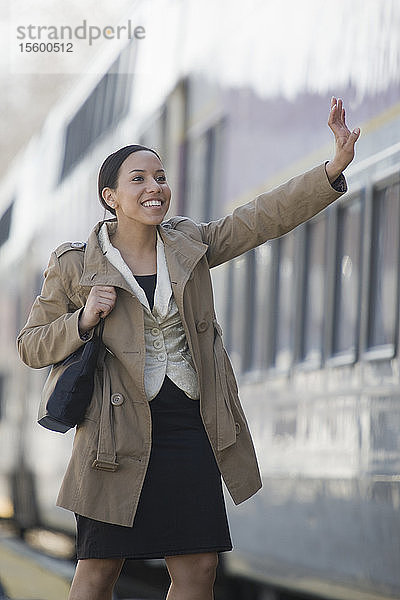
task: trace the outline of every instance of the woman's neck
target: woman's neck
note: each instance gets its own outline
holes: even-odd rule
[[[122,257],[134,275],[144,275],[156,273],[157,268],[157,254],[156,250],[157,234],[156,226],[140,225],[134,228],[131,227],[127,228],[118,223],[117,229],[110,239],[113,246],[118,249]]]
[[[155,250],[157,238],[157,231],[156,226],[139,224],[133,228],[132,225],[128,227],[121,223],[118,223],[115,233],[112,235],[111,242],[114,246],[120,250],[122,249],[140,256],[147,255]]]

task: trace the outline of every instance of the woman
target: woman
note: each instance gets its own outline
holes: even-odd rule
[[[237,393],[236,379],[222,343],[221,330],[215,317],[209,269],[289,231],[330,204],[347,189],[342,172],[354,157],[354,146],[360,132],[347,129],[342,101],[333,98],[328,123],[335,135],[336,149],[334,159],[253,200],[219,221],[198,225],[180,216],[163,222],[172,196],[161,160],[154,150],[133,144],[117,151],[105,160],[99,172],[99,193],[102,204],[117,218],[97,224],[86,245],[63,243],[51,256],[41,294],[36,300],[17,342],[22,361],[36,369],[61,361],[89,339],[101,317],[106,317],[103,338],[106,349],[98,365],[93,396],[83,424],[77,428],[72,456],[56,503],[76,513],[78,565],[69,596],[70,600],[109,600],[125,558],[164,558],[172,580],[167,600],[211,600],[219,552],[232,550],[221,484],[221,474],[235,503],[243,502],[262,486],[251,437]]]

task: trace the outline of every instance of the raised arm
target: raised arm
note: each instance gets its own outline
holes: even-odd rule
[[[216,266],[233,258],[269,240],[283,235],[309,219],[340,197],[348,189],[342,172],[354,158],[354,146],[360,134],[359,128],[350,133],[345,122],[345,113],[342,101],[332,98],[328,124],[335,136],[336,145],[334,159],[300,175],[271,191],[261,194],[248,203],[237,208],[230,214],[218,220],[199,225],[203,242],[208,245],[207,257],[210,267]]]

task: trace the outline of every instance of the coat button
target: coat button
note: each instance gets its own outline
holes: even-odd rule
[[[119,393],[116,393],[111,396],[111,404],[114,406],[119,406],[123,404],[124,400],[124,399],[123,395]]]
[[[236,433],[239,434],[241,430],[241,427],[239,423],[237,422],[235,422],[235,425]]]
[[[160,333],[160,329],[156,327],[155,327],[151,329],[151,334],[154,336],[158,336]]]
[[[206,331],[209,325],[208,321],[204,320],[201,320],[196,324],[196,328],[197,332],[201,333]]]
[[[159,353],[157,357],[160,362],[162,362],[166,360],[166,354],[164,353]]]
[[[71,248],[81,249],[85,248],[86,244],[82,242],[76,241],[77,242],[73,242],[70,244]]]
[[[162,340],[158,339],[154,340],[153,344],[154,348],[159,349],[161,349],[163,347],[163,343]]]

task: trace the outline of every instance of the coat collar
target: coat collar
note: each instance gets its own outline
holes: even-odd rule
[[[99,244],[103,253],[112,265],[117,268],[141,303],[149,312],[151,311],[146,294],[143,289],[138,283],[128,266],[123,259],[118,249],[111,244],[109,237],[107,223],[104,223],[100,229],[98,235]],[[164,318],[167,316],[169,308],[169,302],[172,295],[172,291],[164,250],[164,245],[158,233],[156,246],[157,260],[157,279],[154,297],[153,313],[157,316]]]
[[[186,282],[194,268],[207,251],[208,247],[207,245],[189,236],[172,226],[172,218],[171,220],[161,224],[157,228],[159,234],[164,244],[166,259],[170,276],[171,283],[176,286],[183,288]]]
[[[174,289],[181,288],[182,290],[195,266],[202,257],[206,253],[208,246],[174,228],[169,220],[157,227],[159,238],[164,243],[165,261],[170,281]],[[103,221],[95,226],[90,235],[86,247],[83,271],[80,281],[81,286],[108,285],[118,287],[132,293],[132,288],[118,269],[107,259],[107,255],[102,249],[99,242],[98,235]],[[159,292],[163,295],[158,298],[160,308],[162,311],[167,301],[168,292],[165,287]],[[106,221],[109,234],[116,230],[117,223],[116,219],[111,219]],[[157,268],[161,269],[159,273],[163,271],[163,266],[158,261],[159,251],[157,257]]]

